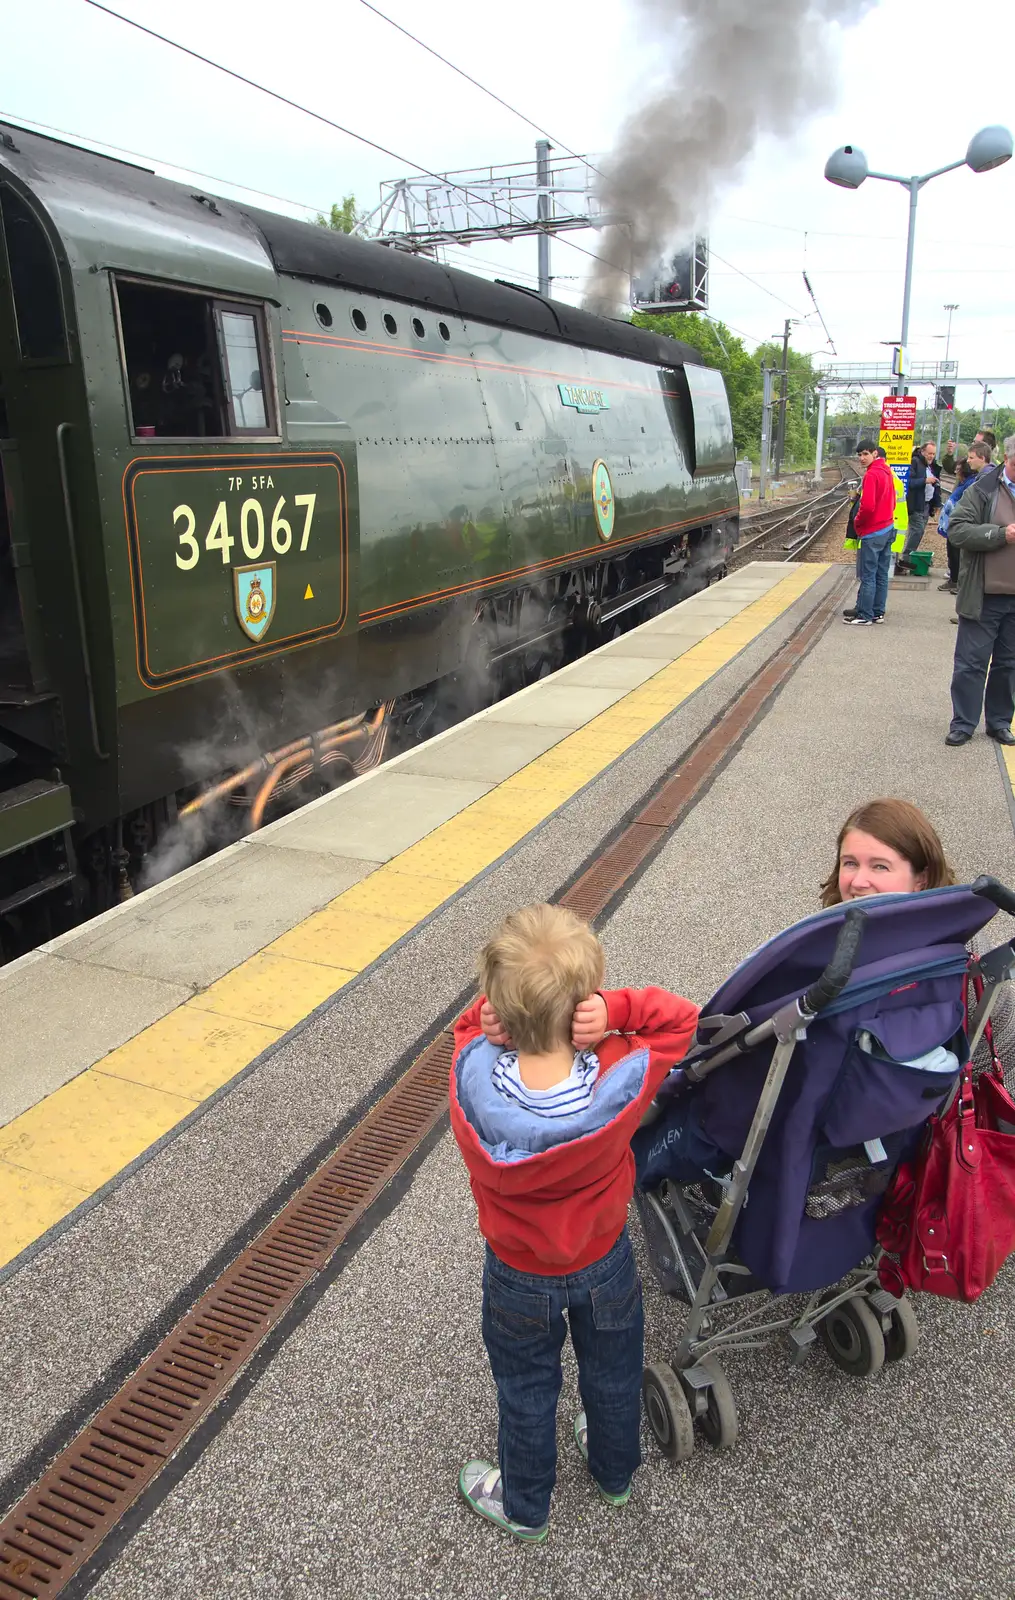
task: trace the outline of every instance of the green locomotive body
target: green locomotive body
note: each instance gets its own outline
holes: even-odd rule
[[[723,567],[738,530],[730,417],[720,376],[675,342],[365,241],[191,191],[145,170],[10,126],[0,127],[0,888],[0,918],[80,886],[73,838],[94,881],[175,816],[175,800],[284,741],[379,706],[413,707],[425,688],[532,651],[578,627],[593,630],[658,592],[699,587]]]

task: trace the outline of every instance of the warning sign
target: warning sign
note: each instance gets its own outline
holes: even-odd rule
[[[904,487],[908,488],[909,471],[914,445],[917,400],[915,396],[909,397],[888,396],[883,400],[879,444],[884,449],[887,463],[901,480]]]
[[[917,400],[915,396],[898,397],[891,396],[885,398],[882,403],[881,428],[887,431],[914,432],[917,409]]]
[[[882,429],[879,436],[879,443],[886,453],[887,462],[890,466],[901,465],[909,467],[912,455],[914,436],[913,431],[901,432]]]

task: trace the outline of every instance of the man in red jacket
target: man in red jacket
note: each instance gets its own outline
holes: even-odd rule
[[[846,625],[870,625],[884,622],[888,589],[896,500],[895,479],[885,460],[878,454],[877,445],[864,440],[858,447],[857,454],[865,471],[860,501],[855,517],[854,531],[859,541],[858,566],[860,581],[855,609],[845,614]]]
[[[591,929],[563,908],[537,904],[510,915],[481,953],[480,977],[486,994],[457,1021],[450,1091],[452,1127],[466,1163],[487,1249],[483,1283],[483,1334],[499,1398],[499,1463],[468,1461],[459,1474],[459,1489],[472,1509],[517,1537],[531,1541],[545,1539],[556,1468],[556,1407],[561,1385],[561,1352],[568,1330],[576,1352],[583,1409],[574,1423],[575,1440],[603,1497],[614,1506],[626,1503],[638,1464],[643,1338],[641,1287],[625,1225],[635,1177],[631,1140],[662,1081],[694,1040],[698,1009],[661,989],[598,993],[604,972],[603,950]]]

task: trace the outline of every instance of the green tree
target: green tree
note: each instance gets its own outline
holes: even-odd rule
[[[318,225],[341,233],[350,234],[361,219],[356,207],[355,195],[350,194],[345,197],[340,204],[332,204],[329,217],[319,213],[316,220]]]
[[[759,455],[762,400],[760,367],[747,350],[743,342],[723,324],[695,313],[676,312],[665,314],[634,313],[633,324],[681,341],[700,351],[707,365],[718,368],[723,376],[729,401],[736,453]]]
[[[943,444],[951,437],[967,447],[980,427],[981,406],[976,406],[963,410],[945,414],[943,429]],[[1005,406],[994,408],[988,406],[985,426],[996,434],[999,452],[1004,439],[1015,433],[1015,410]],[[936,416],[933,430],[936,437]]]

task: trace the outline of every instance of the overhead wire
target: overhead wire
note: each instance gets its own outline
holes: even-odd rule
[[[447,174],[440,174],[319,112],[130,17],[97,0],[84,0],[89,6],[200,62],[353,139],[405,166],[463,193],[465,189],[451,180]],[[430,54],[554,142],[548,133],[524,114],[487,88],[367,0],[360,0],[363,5]],[[569,248],[616,271],[628,271],[627,267],[558,234],[554,237]],[[804,316],[798,309],[717,253],[710,248],[710,253],[733,271],[799,316]],[[583,160],[594,171],[600,172],[587,158],[578,156],[565,145],[560,143],[560,148],[575,159]],[[510,219],[510,214],[492,201],[492,208]]]
[[[464,186],[455,183],[445,174],[441,174],[340,123],[190,47],[185,45],[106,5],[100,0],[85,0],[86,4],[130,26],[152,38],[248,86],[381,153],[395,161],[462,193],[468,192]],[[620,265],[568,240],[573,248],[615,270],[624,270]],[[490,205],[510,222],[515,220],[492,200]]]
[[[425,51],[539,133],[555,147],[560,149],[573,158],[582,162],[592,170],[602,175],[588,157],[580,155],[528,116],[446,57],[373,4],[371,0],[360,0],[361,4]]]
[[[713,250],[710,244],[709,251],[712,258],[721,262],[739,276],[744,278],[782,305],[793,312],[804,321],[806,316],[796,307],[772,291],[768,289],[756,279]]]

